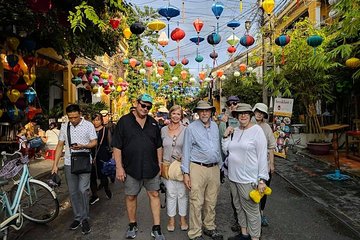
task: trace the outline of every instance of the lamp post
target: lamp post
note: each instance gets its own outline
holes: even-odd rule
[[[251,27],[251,23],[253,23],[249,20],[245,21],[245,29],[247,30],[247,34],[248,33]]]

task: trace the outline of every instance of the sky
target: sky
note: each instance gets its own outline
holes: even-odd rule
[[[230,46],[225,40],[234,33],[240,39],[246,32],[244,25],[246,20],[252,20],[252,25],[249,33],[256,39],[258,34],[258,20],[261,14],[257,0],[242,0],[243,6],[242,11],[240,11],[240,0],[226,0],[218,1],[224,4],[224,9],[218,21],[212,11],[212,5],[217,1],[205,0],[128,0],[128,2],[141,8],[148,6],[157,9],[167,6],[169,3],[180,10],[180,15],[172,19],[168,22],[163,16],[158,19],[170,24],[170,32],[177,27],[185,31],[185,38],[179,42],[180,50],[180,61],[185,57],[189,60],[189,64],[184,67],[188,68],[191,74],[195,75],[207,65],[211,67],[220,65],[231,58],[226,49]],[[200,64],[195,61],[197,45],[188,40],[192,37],[198,37],[193,24],[194,20],[198,18],[203,21],[204,25],[199,35],[206,39],[198,45],[199,54],[205,58]],[[215,64],[209,55],[214,49],[206,40],[207,36],[216,30],[217,22],[219,25],[219,33],[221,37],[221,42],[214,48],[219,56]],[[163,48],[167,56],[166,61],[169,62],[173,59],[178,62],[177,43],[173,41],[169,38],[169,44]],[[242,24],[234,30],[226,26],[228,22],[235,19]],[[247,49],[239,44],[236,51],[232,56],[234,57]],[[165,60],[161,53],[154,49],[153,58]],[[289,0],[276,0],[276,7],[279,8]],[[167,31],[167,26],[163,31]]]

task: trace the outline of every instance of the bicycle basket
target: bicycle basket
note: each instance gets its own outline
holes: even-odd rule
[[[20,172],[23,167],[23,164],[25,164],[29,162],[28,156],[23,156],[25,157],[20,157],[7,162],[0,171],[0,177],[2,177],[6,179],[9,179],[14,177]]]

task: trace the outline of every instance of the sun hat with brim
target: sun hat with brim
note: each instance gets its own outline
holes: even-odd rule
[[[145,93],[146,94],[141,94],[138,98],[139,101],[151,103],[151,104],[153,103],[153,99],[150,95]]]
[[[226,102],[227,103],[231,101],[236,102],[240,102],[240,99],[236,96],[229,96]]]
[[[197,105],[194,110],[194,111],[201,110],[209,110],[207,109],[215,110],[215,107],[211,106],[208,102],[201,100],[197,103]]]
[[[101,110],[100,113],[102,116],[107,116],[109,114],[108,110]]]
[[[158,112],[163,113],[169,113],[168,109],[166,107],[162,106],[158,109]]]
[[[252,108],[251,105],[244,103],[241,103],[237,104],[235,109],[232,112],[233,116],[234,116],[240,113],[244,113],[249,112],[247,113],[253,114]]]
[[[266,104],[262,103],[256,103],[252,110],[253,110],[254,114],[256,110],[257,110],[265,114],[264,118],[266,118],[267,120],[268,116],[268,108]]]

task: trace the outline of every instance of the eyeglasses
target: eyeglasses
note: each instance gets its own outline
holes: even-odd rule
[[[174,136],[172,140],[173,140],[172,142],[172,146],[173,148],[176,144],[177,136]]]
[[[226,104],[229,108],[232,104],[234,106],[238,104],[238,102],[230,101],[231,102],[227,102]]]
[[[250,112],[240,112],[239,115],[250,115]]]
[[[139,102],[140,106],[144,109],[146,108],[147,110],[151,110],[152,106],[153,105],[147,105],[143,103]]]

